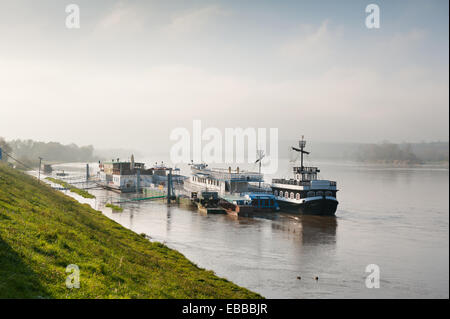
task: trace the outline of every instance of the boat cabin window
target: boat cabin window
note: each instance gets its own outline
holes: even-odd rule
[[[290,199],[294,199],[294,194],[292,191],[290,194]]]
[[[279,194],[280,197],[283,197],[283,191],[280,191]]]
[[[289,196],[289,194],[286,190],[285,194],[285,198],[288,198]]]
[[[307,197],[314,197],[315,193],[313,191],[309,191],[308,193],[307,191]]]
[[[316,194],[316,196],[322,196],[325,194],[321,191],[317,191]]]
[[[297,193],[296,195],[296,199],[299,200],[300,198],[300,193]]]
[[[275,197],[276,196],[278,196],[278,191],[276,189],[274,192]]]
[[[332,192],[330,191],[326,191],[325,194],[327,196],[332,196]]]

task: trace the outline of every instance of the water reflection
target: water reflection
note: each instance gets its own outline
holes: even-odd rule
[[[302,244],[307,245],[320,245],[335,244],[338,222],[336,216],[324,216],[302,215],[298,215],[286,213],[275,213],[273,214],[256,214],[251,217],[241,217],[230,215],[226,215],[225,219],[233,223],[240,225],[247,225],[253,228],[263,227],[258,221],[262,219],[270,221],[270,227],[273,233],[284,233],[289,237]]]
[[[125,203],[123,212],[114,212],[103,207],[104,202],[127,198],[128,195],[112,194],[103,190],[91,190],[97,197],[95,204],[109,217],[138,233],[146,233],[155,240],[166,243],[170,247],[178,250],[200,267],[213,270],[219,275],[271,298],[366,297],[370,298],[413,297],[448,297],[448,171],[351,167],[352,166],[330,167],[323,170],[340,183],[339,205],[336,217],[297,215],[283,213],[257,215],[251,218],[242,218],[225,215],[203,215],[186,207],[150,201]],[[383,266],[383,289],[367,289],[364,283],[365,267],[372,262]],[[316,275],[321,279],[317,282],[312,279]]]
[[[336,244],[337,218],[333,216],[321,216],[299,215],[300,216],[285,214],[280,214],[278,218],[274,219],[272,223],[272,228],[275,230],[286,232],[295,236],[300,240],[303,245],[311,245]]]
[[[166,219],[166,230],[167,234],[169,234],[171,229],[171,222],[172,224],[171,213],[172,209],[171,205],[169,205],[167,206]]]

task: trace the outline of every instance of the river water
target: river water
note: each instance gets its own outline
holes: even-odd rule
[[[123,204],[124,212],[114,212],[104,206],[105,201],[122,195],[102,190],[89,190],[98,197],[94,200],[87,200],[71,194],[82,202],[87,202],[113,220],[138,233],[143,233],[179,251],[200,267],[212,270],[218,275],[270,298],[449,298],[449,179],[448,168],[429,167],[407,168],[395,168],[339,163],[320,163],[322,177],[337,180],[339,189],[338,198],[340,203],[335,217],[301,216],[280,212],[269,216],[253,218],[238,218],[225,215],[206,215],[181,207],[151,201]],[[370,289],[366,287],[366,267],[370,264],[376,264],[380,271],[380,287]]]

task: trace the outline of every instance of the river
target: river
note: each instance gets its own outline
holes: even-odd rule
[[[237,218],[226,215],[204,215],[192,210],[150,201],[124,204],[124,212],[114,212],[104,206],[105,200],[121,196],[105,190],[90,190],[98,199],[87,200],[71,194],[82,202],[87,202],[120,224],[138,233],[145,233],[153,239],[179,251],[200,267],[212,270],[218,275],[270,298],[449,298],[449,179],[448,168],[430,167],[399,168],[345,163],[319,163],[324,178],[336,180],[339,188],[338,199],[340,203],[335,218],[326,217],[293,215],[280,212],[267,217],[249,218]],[[380,271],[380,288],[366,288],[366,267],[370,264],[376,264]]]

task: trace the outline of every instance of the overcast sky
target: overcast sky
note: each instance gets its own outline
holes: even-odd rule
[[[296,138],[304,134],[312,141],[378,142],[384,140],[397,142],[448,141],[449,121],[449,33],[448,1],[377,1],[381,11],[381,29],[368,29],[365,25],[365,8],[371,1],[240,1],[36,1],[0,0],[0,135],[8,139],[21,138],[106,147],[159,148],[168,142],[171,130],[177,127],[192,128],[192,119],[201,119],[204,127],[278,127],[280,138]],[[70,3],[78,4],[81,11],[81,29],[67,29],[65,6]]]

